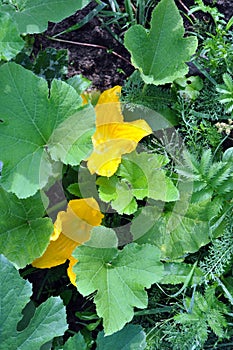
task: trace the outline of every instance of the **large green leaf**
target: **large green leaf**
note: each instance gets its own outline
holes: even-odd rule
[[[11,16],[7,13],[0,12],[0,29],[1,27],[0,34],[0,60],[5,60],[7,61],[15,57],[22,49],[24,45],[24,40],[20,37],[18,29],[14,21]]]
[[[19,267],[23,267],[27,264],[32,262],[35,258],[41,256],[49,243],[49,239],[53,231],[53,224],[50,218],[42,218],[45,210],[39,193],[38,193],[32,197],[25,199],[18,199],[14,194],[6,193],[0,186],[0,253],[4,254],[7,258]]]
[[[17,11],[14,12],[13,16],[18,26],[20,33],[38,33],[42,32],[47,28],[48,22],[58,22],[67,17],[71,15],[86,5],[91,1],[89,0],[30,0],[19,1],[14,1],[17,7]]]
[[[0,138],[1,160],[4,162],[1,181],[2,185],[6,190],[14,193],[20,198],[25,198],[35,194],[37,190],[43,188],[47,183],[48,179],[53,173],[51,162],[51,156],[55,161],[60,160],[65,163],[78,164],[87,154],[91,148],[91,135],[94,131],[95,125],[94,109],[90,106],[80,109],[82,100],[75,90],[70,85],[58,80],[53,80],[49,96],[47,82],[43,79],[36,76],[31,72],[13,63],[6,63],[0,69],[0,103],[1,107],[0,118]]]
[[[172,82],[176,79],[185,75],[188,71],[188,66],[184,63],[188,61],[194,53],[197,47],[197,38],[193,36],[183,38],[184,30],[181,16],[175,4],[174,0],[161,0],[154,10],[152,15],[150,31],[148,33],[143,26],[139,25],[132,26],[126,33],[124,42],[126,47],[130,52],[133,65],[138,68],[144,81],[148,84],[153,84],[158,85]]]
[[[22,317],[22,310],[29,300],[31,293],[31,287],[30,283],[19,276],[18,272],[10,262],[2,255],[0,255],[0,294],[1,314],[0,337],[0,350],[12,349],[23,350],[37,350],[46,342],[56,336],[62,335],[67,328],[65,308],[60,298],[51,298],[37,308],[28,326],[21,331],[17,331],[17,325]]]
[[[146,348],[146,335],[141,326],[132,324],[127,325],[121,330],[112,335],[105,337],[103,331],[98,334],[97,339],[97,350],[135,350],[142,350]]]
[[[173,211],[169,211],[163,214],[159,213],[159,210],[152,206],[148,206],[142,209],[141,214],[132,220],[131,231],[135,241],[141,244],[149,243],[155,245],[161,249],[162,254],[162,258],[171,259],[173,260],[184,257],[186,253],[192,253],[198,251],[203,246],[209,243],[211,239],[211,234],[210,217],[208,217],[208,208],[211,202],[208,201],[196,204],[189,204],[187,210],[179,210],[182,206],[182,202],[177,208],[175,207]],[[212,217],[217,216],[217,211],[211,213]]]
[[[133,152],[123,157],[119,168],[115,176],[111,177],[110,179],[102,177],[98,178],[96,182],[99,187],[100,198],[104,201],[111,201],[111,206],[121,214],[123,213],[130,214],[134,213],[137,209],[137,204],[135,199],[144,199],[145,197],[166,202],[179,200],[179,192],[171,180],[166,174],[166,172],[161,167],[167,164],[169,160],[165,156],[157,154],[149,154],[144,152],[140,153]]]
[[[124,325],[132,319],[134,314],[133,307],[146,308],[147,304],[147,294],[144,288],[149,288],[151,284],[159,281],[162,276],[163,270],[163,266],[160,262],[160,252],[158,248],[148,244],[140,246],[132,242],[121,250],[114,248],[96,248],[85,246],[78,247],[73,254],[79,261],[74,268],[77,278],[78,291],[85,296],[91,295],[89,294],[96,292],[94,299],[96,306],[98,316],[103,318],[103,322],[105,334],[109,335],[123,328]],[[98,232],[98,235],[106,236],[110,233]]]

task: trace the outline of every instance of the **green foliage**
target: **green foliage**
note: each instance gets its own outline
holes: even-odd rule
[[[211,15],[216,25],[223,23],[224,23],[223,16],[224,18],[224,15],[218,11],[217,7],[213,6],[209,6],[204,4],[202,0],[195,0],[195,4],[198,6],[194,6],[190,12],[190,14],[195,12],[197,11],[201,11],[205,13],[207,13]]]
[[[198,76],[191,76],[187,78],[185,77],[179,78],[174,81],[174,85],[176,88],[179,95],[183,96],[183,98],[188,99],[195,100],[199,95],[203,87],[203,83],[202,79]]]
[[[68,50],[57,50],[54,48],[49,47],[44,49],[39,52],[34,60],[30,57],[31,53],[29,53],[25,50],[21,52],[15,57],[14,62],[18,64],[31,71],[37,75],[47,80],[49,88],[51,87],[51,82],[54,78],[56,79],[60,79],[64,80],[66,73],[67,75],[68,55]]]
[[[144,350],[146,346],[146,335],[141,326],[129,324],[130,325],[127,325],[121,330],[117,332],[112,335],[105,337],[103,331],[98,334],[97,341],[97,350],[126,350],[137,349]]]
[[[96,291],[94,299],[98,316],[103,318],[103,322],[105,335],[110,335],[123,328],[123,326],[133,318],[133,307],[146,308],[147,304],[147,294],[144,288],[149,288],[151,284],[159,281],[162,276],[163,266],[160,262],[160,253],[157,248],[147,244],[140,246],[134,243],[126,245],[122,251],[114,247],[110,248],[98,248],[83,246],[76,248],[74,255],[79,261],[74,270],[78,277],[78,290],[82,295],[87,296]],[[107,238],[108,232],[103,232],[102,235]]]
[[[20,276],[33,281],[33,295],[26,306],[32,292],[30,284],[19,277],[18,272],[5,257],[1,257],[0,295],[3,319],[0,338],[0,349],[40,349],[89,349],[95,346],[99,349],[157,349],[186,350],[206,348],[233,334],[227,321],[232,312],[233,298],[231,263],[233,259],[232,222],[231,218],[233,195],[233,148],[222,151],[223,136],[218,131],[216,121],[224,118],[233,111],[232,64],[232,19],[226,24],[216,8],[205,5],[201,0],[196,0],[197,7],[192,11],[201,10],[213,16],[212,27],[205,24],[197,35],[200,39],[194,62],[206,79],[187,75],[189,62],[197,47],[196,37],[186,35],[180,14],[174,0],[161,0],[152,12],[155,0],[124,0],[124,13],[117,0],[108,0],[113,13],[104,14],[105,3],[101,2],[78,23],[64,31],[64,33],[81,27],[101,11],[101,20],[107,18],[108,30],[112,23],[123,31],[131,26],[125,36],[125,46],[130,51],[133,64],[137,69],[125,83],[121,97],[125,122],[144,119],[155,132],[140,142],[137,151],[123,156],[117,172],[110,178],[90,174],[85,162],[93,147],[91,138],[95,130],[95,106],[99,95],[92,94],[87,106],[83,107],[81,95],[92,83],[79,74],[65,81],[68,62],[68,51],[49,48],[40,52],[34,61],[27,45],[33,41],[33,37],[25,34],[45,31],[48,21],[58,22],[90,1],[38,0],[0,0],[0,17],[1,28],[0,60],[13,60],[17,63],[2,63],[0,70],[0,102],[1,106],[0,125],[0,173],[1,177],[0,198],[0,250],[16,267],[24,267]],[[52,222],[46,215],[47,199],[43,192],[49,189],[56,198],[56,188],[49,188],[59,176],[67,199],[94,197],[105,215],[101,225],[92,229],[90,240],[75,250],[74,256],[79,261],[73,268],[77,278],[77,290],[70,284],[67,274],[69,259],[60,266],[42,271],[27,265],[44,252],[54,229]],[[55,295],[61,296],[69,312],[73,312],[75,330],[70,326],[68,332],[82,331],[62,343],[66,327],[64,306],[58,298],[49,298]],[[37,307],[34,301],[39,304],[48,298],[46,302]],[[221,300],[232,304],[228,308]],[[147,20],[153,12],[150,25]]]
[[[86,350],[88,349],[87,345],[83,336],[79,331],[77,334],[76,334],[72,337],[68,339],[68,340],[63,347],[63,350],[72,350],[76,349],[81,350]]]
[[[47,27],[49,21],[54,22],[58,22],[74,13],[74,12],[88,4],[89,0],[77,0],[79,1],[71,0],[47,0],[45,3],[40,0],[27,0],[23,1],[16,1],[12,4],[11,4],[10,13],[17,24],[19,29],[20,33],[39,33],[44,31]],[[2,5],[2,9],[4,10],[6,6]]]
[[[58,22],[80,9],[89,3],[89,0],[57,0],[47,0],[45,3],[40,0],[28,0],[22,1],[19,0],[15,1],[0,1],[0,15],[1,35],[0,56],[0,60],[8,61],[15,57],[23,48],[25,43],[20,34],[30,34],[43,32],[47,27],[49,21]]]
[[[64,78],[67,73],[68,58],[68,54],[67,50],[57,50],[53,48],[47,48],[44,50],[39,52],[38,56],[37,56],[32,68],[31,69],[35,74],[45,79],[46,79],[50,84],[53,79],[60,79]]]
[[[227,73],[224,73],[223,76],[224,85],[218,85],[216,88],[216,89],[219,93],[220,97],[219,98],[220,103],[224,105],[224,108],[227,114],[232,114],[233,110],[233,80],[231,75]]]
[[[0,346],[1,350],[9,349],[26,350],[38,350],[44,343],[48,341],[54,336],[62,335],[67,327],[65,311],[62,301],[58,298],[52,298],[47,301],[36,309],[35,313],[32,317],[29,324],[19,331],[18,330],[17,325],[22,317],[22,310],[30,298],[31,290],[31,286],[28,281],[22,279],[13,265],[2,255],[0,255],[0,279],[1,287],[0,292],[1,314],[1,323]]]
[[[226,119],[225,111],[224,110],[224,106],[220,104],[219,99],[219,95],[217,91],[216,90],[216,86],[205,80],[205,83],[203,88],[201,92],[196,100],[193,105],[189,106],[189,115],[193,118],[194,123],[195,121],[196,120],[201,121],[205,120],[216,121],[220,119]],[[188,114],[188,111],[185,113]]]
[[[91,82],[91,81],[87,79],[80,74],[81,75],[76,75],[72,77],[67,80],[67,83],[71,85],[77,92],[79,94],[83,93],[89,86],[90,88]]]
[[[132,219],[132,224],[130,230],[135,241],[140,244],[149,243],[158,246],[162,253],[162,258],[172,260],[183,259],[187,253],[193,253],[199,250],[203,246],[210,242],[210,225],[209,220],[213,217],[217,215],[218,208],[213,208],[212,212],[208,214],[207,209],[212,206],[210,201],[206,201],[192,204],[182,198],[176,204],[173,209],[168,210],[162,213],[154,206],[147,206],[141,210],[141,213],[136,217]]]
[[[194,53],[197,47],[197,39],[194,37],[189,37],[183,38],[184,32],[184,28],[182,23],[182,19],[176,6],[173,0],[162,0],[156,7],[152,14],[151,27],[149,34],[142,26],[138,25],[133,26],[126,32],[124,44],[131,54],[131,59],[134,66],[138,68],[145,83],[159,85],[173,82],[174,80],[183,76],[188,72],[188,68],[185,62],[189,61],[191,57]],[[180,50],[176,50],[178,46]]]
[[[91,137],[94,131],[94,113],[91,108],[79,110],[82,102],[80,97],[70,85],[54,79],[51,85],[50,98],[46,81],[36,76],[31,72],[13,63],[1,65],[0,71],[2,84],[0,88],[1,117],[0,130],[0,147],[2,151],[1,159],[4,165],[2,171],[1,184],[8,191],[14,192],[21,199],[32,195],[47,184],[49,177],[53,175],[52,162],[59,161],[72,164],[78,164],[89,152],[91,145]],[[79,123],[79,129],[73,127]]]
[[[202,0],[196,0],[199,6],[193,8],[190,13],[200,10],[209,14],[213,18],[215,26],[210,25],[204,29],[201,36],[202,40],[199,45],[198,50],[196,55],[196,59],[207,72],[207,76],[215,83],[214,81],[221,82],[221,78],[222,74],[228,71],[232,74],[233,72],[232,60],[233,56],[232,41],[232,37],[233,33],[231,27],[231,18],[227,24],[222,13],[220,13],[216,6],[212,6],[212,7],[204,5]]]
[[[170,90],[150,84],[151,85],[145,85],[138,71],[134,71],[132,75],[127,79],[123,86],[121,99],[123,103],[129,104],[131,109],[136,108],[137,105],[141,105],[157,111],[163,112],[175,99]]]
[[[232,228],[232,224],[228,223],[225,232],[223,236],[217,239],[213,240],[212,244],[208,251],[208,255],[201,261],[200,266],[204,274],[206,279],[210,278],[215,279],[215,276],[220,277],[225,273],[228,267],[231,263],[233,258],[233,245]]]
[[[7,13],[2,12],[0,7],[0,25],[1,29],[0,38],[0,60],[4,60],[8,61],[14,57],[21,51],[24,46],[24,42],[22,38],[20,37],[19,32],[17,26],[10,15]]]
[[[103,177],[99,178],[96,182],[99,187],[99,193],[101,199],[108,202],[111,201],[111,205],[113,209],[117,210],[119,214],[125,213],[130,214],[134,213],[137,209],[137,203],[135,199],[145,199],[146,197],[167,202],[171,201],[175,201],[180,197],[177,189],[170,178],[166,174],[165,170],[161,169],[169,162],[169,159],[162,155],[156,154],[149,154],[144,152],[140,153],[133,152],[133,153],[123,157],[122,161],[116,175],[109,179]]]
[[[215,287],[208,287],[206,290],[204,295],[198,292],[194,293],[192,298],[186,298],[185,303],[186,311],[174,316],[174,327],[179,330],[181,324],[180,333],[174,330],[168,334],[167,340],[173,345],[175,349],[178,349],[178,344],[184,349],[190,349],[192,345],[196,349],[202,349],[202,348],[208,337],[208,332],[210,328],[220,339],[227,336],[224,329],[228,325],[223,314],[228,312],[226,306],[221,302],[218,299],[215,295]],[[185,336],[184,332],[189,332],[189,337]],[[188,346],[183,342],[187,341]]]
[[[186,263],[179,262],[173,262],[171,263],[165,263],[164,266],[164,275],[160,282],[160,284],[170,284],[174,285],[177,284],[184,283],[185,286],[189,285],[193,286],[194,285],[201,284],[201,283],[203,279],[203,271],[199,268]]]
[[[220,209],[224,202],[232,199],[233,192],[233,175],[232,171],[233,167],[232,162],[232,147],[223,153],[222,160],[214,163],[212,153],[210,149],[204,151],[199,161],[194,154],[184,153],[184,167],[177,167],[177,172],[189,181],[193,181],[193,187],[192,202],[196,203],[205,200],[212,198],[214,199],[214,202]]]
[[[176,104],[174,104],[174,109],[178,112],[179,118],[179,131],[182,137],[183,142],[190,153],[194,154],[199,158],[202,154],[204,149],[212,149],[218,159],[221,155],[222,151],[222,144],[224,141],[224,135],[219,132],[218,124],[215,122],[219,119],[225,119],[224,107],[219,103],[216,89],[207,84],[205,85],[197,99],[193,102],[186,100],[182,97],[179,98]]]
[[[38,193],[32,197],[25,199],[18,199],[14,194],[8,193],[0,187],[0,253],[4,254],[9,260],[19,267],[23,267],[27,264],[32,262],[35,258],[41,256],[48,244],[50,236],[53,231],[53,225],[51,219],[43,217],[45,209],[40,193]]]

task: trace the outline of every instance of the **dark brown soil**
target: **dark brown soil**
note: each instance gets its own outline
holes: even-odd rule
[[[60,39],[74,42],[72,43],[54,41],[47,38],[49,36],[53,36],[63,31],[79,22],[82,18],[88,14],[92,8],[96,6],[96,2],[92,1],[88,6],[74,15],[57,24],[49,24],[48,30],[44,33],[36,37],[34,48],[35,53],[47,47],[53,47],[59,49],[68,49],[69,57],[68,77],[78,74],[81,74],[92,81],[92,86],[97,89],[104,90],[115,85],[122,85],[125,78],[131,74],[134,70],[130,62],[130,57],[128,52],[120,42],[114,39],[112,35],[107,30],[102,27],[99,19],[95,17],[88,23],[79,29],[63,35],[59,36]],[[94,46],[106,46],[106,49]],[[93,46],[85,46],[85,44],[92,44]],[[110,53],[113,49],[114,53]],[[115,28],[112,29],[116,32]]]
[[[220,12],[224,14],[224,19],[228,21],[233,15],[233,1],[231,0],[218,0],[217,2],[217,6]]]
[[[120,41],[114,39],[107,29],[105,29],[97,16],[81,28],[66,34],[60,35],[55,39],[61,39],[67,41],[72,41],[73,43],[58,41],[54,41],[48,38],[57,34],[65,30],[78,23],[96,6],[96,1],[92,0],[90,4],[83,9],[72,16],[57,24],[50,23],[47,31],[40,35],[36,36],[34,47],[34,53],[49,47],[53,47],[57,49],[68,49],[69,57],[68,77],[78,74],[81,74],[92,81],[92,87],[102,91],[115,85],[122,85],[124,81],[134,70],[130,62],[130,56],[128,52]],[[224,15],[227,21],[233,14],[233,0],[218,0],[217,3],[213,0],[207,0],[203,2],[208,5],[216,3],[219,9]],[[187,10],[194,6],[194,0],[175,0],[176,4],[183,13],[187,15]],[[123,38],[123,33],[119,33],[119,28],[112,24],[111,30],[117,35],[121,34],[121,38]],[[195,15],[199,20],[203,14],[195,12]],[[124,2],[118,0],[119,5]],[[103,46],[107,49],[105,49],[97,46]],[[94,46],[86,46],[90,44]]]

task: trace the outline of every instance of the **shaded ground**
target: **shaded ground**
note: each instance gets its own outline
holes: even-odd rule
[[[87,7],[61,22],[57,24],[50,23],[48,30],[44,33],[36,36],[34,47],[34,54],[47,47],[53,47],[59,49],[68,49],[69,55],[68,77],[75,75],[80,73],[92,81],[92,86],[97,89],[104,90],[118,84],[122,85],[126,77],[130,75],[134,70],[130,62],[130,57],[127,51],[119,41],[114,39],[112,34],[105,28],[97,16],[82,27],[69,33],[60,35],[55,38],[74,42],[70,43],[51,40],[47,38],[57,34],[80,22],[98,4],[93,0]],[[233,14],[233,0],[218,0],[217,5],[220,11],[224,14],[227,21]],[[184,14],[187,14],[187,9],[194,5],[194,0],[175,0],[177,5]],[[117,25],[111,25],[110,29],[118,36],[120,34]],[[84,46],[89,44],[103,46],[107,49],[98,47]],[[206,0],[205,5],[213,4],[215,0]],[[204,15],[196,12],[195,17],[199,18]],[[118,3],[123,5],[123,1],[119,0]],[[112,49],[116,54],[111,53]]]
[[[59,36],[59,39],[71,41],[78,43],[83,43],[84,45],[64,42],[54,41],[48,39],[47,36],[53,36],[76,24],[83,18],[96,6],[95,0],[81,11],[79,11],[74,15],[63,21],[58,24],[50,24],[47,32],[37,36],[34,47],[34,52],[36,52],[47,47],[53,47],[57,49],[68,49],[69,57],[68,78],[76,74],[81,74],[92,81],[92,86],[102,91],[115,85],[122,85],[125,78],[131,74],[134,70],[129,60],[129,55],[127,51],[121,43],[113,38],[113,36],[105,29],[101,25],[100,20],[96,17],[81,28],[72,32]],[[85,46],[85,44],[92,44],[106,47],[106,49],[98,47],[91,47]],[[108,52],[108,50],[113,50],[115,54]]]

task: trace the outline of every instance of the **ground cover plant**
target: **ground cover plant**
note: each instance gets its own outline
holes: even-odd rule
[[[233,277],[232,272],[233,250],[233,139],[233,65],[233,20],[230,11],[222,14],[217,2],[160,0],[156,1],[120,1],[2,0],[0,4],[0,107],[0,284],[1,318],[0,349],[65,349],[96,350],[121,349],[233,349]],[[74,72],[75,63],[71,48],[76,46],[77,54],[91,48],[96,55],[116,63],[117,76],[100,85],[100,81],[90,69]],[[115,45],[73,40],[94,22],[98,21],[98,36],[104,29]],[[66,18],[73,18],[75,12],[80,20],[61,29],[60,22]]]

